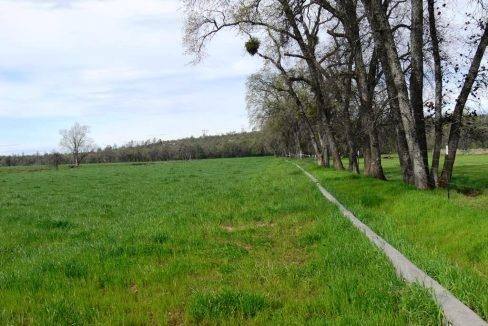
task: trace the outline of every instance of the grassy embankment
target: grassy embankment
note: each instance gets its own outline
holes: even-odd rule
[[[440,318],[438,310],[428,294],[420,288],[408,286],[398,279],[386,259],[328,203],[302,173],[284,159],[250,158],[139,165],[89,165],[79,169],[37,170],[18,168],[0,170],[0,324],[124,324],[236,323],[278,324],[329,323],[346,325],[437,324]],[[351,182],[375,183],[371,180],[351,178]],[[328,179],[333,173],[313,171]],[[347,174],[333,174],[339,179],[348,178]],[[369,203],[378,203],[377,197],[370,197]],[[393,183],[380,186],[400,187]],[[473,227],[473,235],[481,231]]]
[[[384,160],[385,171],[390,181],[386,182],[353,175],[347,172],[340,172],[318,168],[310,161],[300,163],[320,179],[321,183],[364,222],[398,249],[404,253],[415,263],[451,291],[460,299],[480,314],[484,319],[488,321],[488,155],[462,155],[458,157],[452,183],[451,198],[448,200],[447,190],[420,191],[402,183],[397,158]]]

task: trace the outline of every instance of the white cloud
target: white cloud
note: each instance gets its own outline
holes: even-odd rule
[[[244,98],[245,77],[257,69],[260,61],[244,55],[243,42],[231,34],[223,34],[216,37],[204,62],[196,66],[188,65],[192,58],[184,56],[181,43],[183,14],[178,0],[130,0],[24,1],[0,0],[0,143],[13,144],[8,151],[32,151],[38,148],[43,149],[56,148],[58,141],[58,130],[76,121],[91,125],[95,139],[101,145],[124,142],[133,139],[144,139],[149,135],[160,134],[170,138],[199,134],[203,128],[217,133],[234,130],[247,126]],[[24,126],[26,130],[22,134],[16,131]],[[2,147],[0,153],[8,150]]]

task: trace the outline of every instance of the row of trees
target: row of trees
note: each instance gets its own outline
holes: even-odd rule
[[[176,140],[166,141],[154,139],[138,142],[132,141],[122,146],[108,146],[104,148],[97,148],[88,134],[89,127],[76,124],[71,128],[59,131],[62,137],[60,143],[61,147],[66,150],[65,155],[57,152],[41,154],[0,156],[0,166],[50,165],[55,166],[62,164],[72,164],[76,166],[83,162],[92,163],[153,162],[171,160],[184,160],[231,157],[262,156],[272,155],[279,156],[309,156],[314,153],[314,149],[310,141],[308,133],[295,115],[293,106],[289,103],[271,102],[266,101],[266,108],[274,112],[265,118],[260,116],[262,99],[267,98],[261,95],[259,89],[255,90],[251,84],[255,77],[251,77],[249,87],[249,103],[257,106],[256,111],[251,110],[252,119],[259,125],[261,131],[236,133],[229,133],[224,135],[195,137]],[[464,124],[461,134],[460,145],[461,150],[488,148],[488,115],[465,117]],[[382,152],[388,154],[396,151],[395,124],[383,120],[379,139]],[[436,133],[433,118],[426,120],[428,148],[434,148]],[[338,138],[339,151],[342,157],[348,156],[348,145],[346,139]],[[334,132],[340,135],[340,124],[334,124]],[[444,135],[449,129],[444,125]],[[295,128],[286,128],[290,125]]]
[[[405,182],[422,189],[448,185],[451,178],[460,140],[468,99],[477,99],[479,91],[487,87],[487,70],[482,60],[488,44],[487,3],[483,0],[471,1],[473,11],[465,14],[463,26],[450,25],[442,18],[451,3],[434,0],[186,0],[187,11],[185,42],[188,51],[199,61],[208,42],[222,30],[231,29],[248,38],[245,46],[249,54],[260,57],[264,63],[262,70],[250,78],[248,85],[248,102],[252,120],[276,139],[280,139],[299,154],[305,138],[321,165],[328,166],[330,159],[335,169],[345,169],[341,159],[341,149],[348,153],[350,171],[359,173],[358,154],[363,154],[365,163],[364,174],[380,179],[385,179],[382,164],[382,145],[393,136]],[[429,124],[433,127],[434,139],[432,160],[429,165],[427,136]],[[444,146],[443,139],[447,139],[448,147],[442,170],[440,164],[441,150]],[[456,41],[456,36],[464,36],[463,47],[448,47],[448,43]],[[443,135],[447,125],[449,134]]]
[[[62,137],[61,144],[69,154],[52,153],[29,155],[0,156],[0,166],[43,165],[49,165],[56,166],[62,164],[72,164],[77,167],[81,162],[88,163],[149,162],[172,160],[183,160],[217,158],[273,155],[272,148],[263,142],[265,138],[258,132],[231,133],[217,136],[206,136],[169,141],[165,141],[153,139],[142,142],[131,142],[123,146],[108,146],[104,148],[94,149],[93,143],[88,136],[87,132],[80,132],[89,130],[85,127],[77,126],[75,134],[73,128],[61,132]]]
[[[286,127],[296,118],[292,110],[280,109],[271,117],[263,119],[258,132],[230,133],[225,135],[194,137],[170,141],[165,141],[153,139],[140,142],[131,142],[122,146],[108,146],[104,148],[95,148],[87,133],[74,137],[67,138],[63,135],[72,133],[65,130],[61,131],[62,139],[60,144],[66,144],[67,139],[77,140],[61,147],[66,149],[67,155],[55,152],[43,154],[0,156],[0,166],[50,165],[57,166],[61,164],[98,163],[149,162],[172,160],[183,160],[230,157],[263,156],[269,155],[282,156],[308,156],[314,153],[308,134],[299,121],[295,121],[296,129]],[[465,124],[461,134],[460,146],[462,150],[488,148],[488,115],[465,117]],[[383,153],[392,153],[396,151],[395,125],[387,121],[383,121],[380,136],[380,145]],[[427,139],[429,148],[433,148],[435,133],[432,119],[427,119]],[[348,155],[346,139],[338,138],[339,150],[342,157]],[[261,98],[258,93],[250,92],[254,96]],[[336,134],[340,135],[340,129],[335,129]],[[291,112],[291,116],[285,116]]]

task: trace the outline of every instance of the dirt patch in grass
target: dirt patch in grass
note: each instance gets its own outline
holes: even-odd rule
[[[183,325],[185,324],[185,320],[184,313],[182,310],[173,310],[175,311],[170,311],[168,315],[168,325],[170,326]]]
[[[224,225],[221,225],[221,228],[225,231],[229,233],[244,231],[255,229],[264,228],[270,228],[275,226],[275,223],[261,222],[257,222],[259,223],[236,226],[228,224]]]
[[[247,251],[251,251],[249,250],[253,249],[253,246],[247,243],[245,243],[237,242],[236,244]]]
[[[230,233],[234,232],[237,229],[233,226],[229,225],[225,225],[220,227],[222,228],[222,229],[227,232]]]
[[[132,283],[130,287],[130,292],[134,294],[136,294],[140,291],[139,290],[136,284],[134,283]]]

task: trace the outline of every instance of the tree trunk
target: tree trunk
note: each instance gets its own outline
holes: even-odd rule
[[[318,149],[314,143],[314,148],[316,155],[315,153],[316,161],[318,166],[325,167],[325,161],[322,153],[319,148]]]
[[[295,142],[297,157],[301,159],[303,158],[303,149],[302,151],[300,140],[299,133],[294,131],[293,133],[294,133],[295,138]]]
[[[355,135],[353,130],[350,112],[350,106],[352,95],[352,76],[347,76],[345,80],[344,87],[343,96],[337,92],[338,99],[343,102],[343,118],[347,144],[349,153],[348,154],[349,165],[348,168],[352,173],[360,174],[360,172],[357,154],[357,143]],[[350,63],[349,70],[351,70],[352,63]]]
[[[362,0],[365,7],[370,24],[373,30],[373,34],[376,46],[384,49],[386,55],[386,59],[390,68],[394,83],[398,96],[398,100],[402,122],[405,132],[407,142],[412,163],[416,187],[420,189],[429,189],[430,185],[429,172],[428,167],[425,163],[421,142],[417,134],[417,129],[415,125],[415,120],[411,107],[404,73],[399,58],[391,27],[383,7],[380,0]]]
[[[323,125],[327,142],[327,146],[331,156],[334,168],[338,170],[345,170],[338,150],[337,142],[328,116],[328,106],[327,108],[328,101],[325,97],[320,86],[318,86],[322,84],[320,79],[324,77],[315,70],[314,69],[312,75],[315,80],[312,87],[314,91],[318,113]]]
[[[327,147],[329,151],[329,155],[330,155],[332,159],[332,163],[335,169],[340,170],[344,170],[344,166],[341,159],[336,142],[334,135],[333,137],[332,129],[330,126],[330,122],[329,122],[327,117],[323,117],[323,119],[325,127],[325,134],[327,142]]]
[[[315,97],[319,118],[323,125],[325,137],[324,139],[327,143],[328,154],[332,159],[332,163],[335,169],[340,170],[345,170],[339,153],[337,144],[329,118],[325,106],[325,99],[322,98],[323,95],[321,89],[317,89]]]
[[[396,128],[396,137],[397,149],[399,157],[400,165],[402,171],[403,179],[404,183],[414,185],[415,183],[410,156],[408,151],[408,147],[405,136],[405,133],[402,126],[399,121]]]
[[[362,124],[369,138],[370,154],[371,159],[369,169],[365,171],[365,175],[384,180],[386,179],[383,170],[381,162],[381,152],[379,146],[378,136],[374,118],[373,105],[374,81],[376,76],[376,66],[372,64],[373,71],[369,71],[374,75],[372,80],[368,80],[368,75],[364,61],[359,30],[359,24],[357,18],[356,5],[350,0],[337,1],[344,15],[341,20],[345,29],[355,64],[356,79],[357,81],[360,100],[360,107],[362,120]],[[373,83],[371,86],[369,82]],[[374,57],[372,60],[376,60]]]
[[[413,114],[417,137],[418,142],[425,167],[428,169],[428,152],[427,145],[423,100],[423,85],[424,71],[423,62],[424,58],[423,53],[423,29],[424,25],[423,6],[423,0],[411,0],[411,29],[410,36],[411,58],[411,70],[409,87],[410,89],[410,103]]]
[[[302,117],[309,132],[314,149],[316,157],[318,161],[319,165],[325,164],[323,154],[320,148],[320,142],[317,136],[315,129],[307,116],[302,102],[295,91],[293,85],[293,83],[280,63],[273,62],[280,71],[285,80],[288,87],[288,92],[293,99]]]
[[[321,146],[322,155],[324,159],[323,166],[327,168],[330,168],[330,157],[329,153],[328,146],[327,136],[323,134],[319,133],[320,142]]]
[[[327,146],[325,149],[324,147],[324,152],[325,162],[327,163],[325,163],[327,168],[330,168],[330,152]]]
[[[363,150],[364,168],[364,175],[368,176],[369,174],[370,176],[371,164],[371,157],[369,141],[367,139],[363,145]]]
[[[312,81],[311,86],[313,93],[315,94],[317,107],[319,115],[322,115],[322,119],[328,142],[328,146],[333,162],[334,167],[339,170],[345,170],[339,154],[336,140],[329,120],[327,116],[330,105],[329,100],[323,91],[327,87],[320,69],[320,64],[315,56],[314,49],[309,40],[305,41],[298,26],[292,9],[288,0],[280,0],[285,16],[293,31],[295,37],[309,69],[310,77]]]
[[[319,149],[321,154],[320,157],[320,165],[326,168],[329,168],[330,166],[330,162],[328,157],[327,142],[327,138],[322,135],[323,134],[319,132],[318,135],[320,143],[320,149]]]
[[[302,116],[305,121],[306,126],[307,126],[315,153],[318,165],[323,166],[324,166],[325,162],[323,154],[322,150],[321,152],[320,139],[319,141],[320,136],[321,135],[317,136],[316,132],[305,113],[303,109],[302,103],[294,91],[291,87],[290,92],[295,99],[296,103],[299,107],[301,112],[302,112]]]
[[[371,156],[371,163],[369,172],[369,176],[382,180],[387,180],[382,167],[381,158],[381,154],[377,131],[373,130],[370,134],[371,144],[370,142]]]
[[[357,148],[356,143],[353,139],[354,137],[351,132],[347,137],[348,149],[349,150],[348,157],[349,163],[348,170],[354,173],[359,174],[360,174],[360,172],[357,154]]]
[[[371,165],[371,149],[369,137],[366,136],[362,138],[362,143],[361,143],[363,155],[364,169],[364,173],[365,177],[370,175]]]
[[[470,68],[465,78],[464,84],[458,97],[456,103],[452,116],[453,120],[450,129],[448,145],[448,152],[446,155],[443,170],[440,178],[439,179],[439,186],[447,186],[451,179],[455,160],[459,143],[462,120],[464,108],[470,94],[475,81],[478,75],[480,66],[482,60],[488,44],[488,24],[486,24],[475,54],[472,60]]]
[[[392,116],[394,117],[393,122],[395,125],[397,150],[398,154],[404,182],[408,184],[415,184],[413,175],[412,164],[404,131],[401,119],[397,93],[391,72],[388,64],[386,60],[386,56],[383,49],[379,47],[379,57],[384,73],[389,104]]]
[[[434,63],[435,93],[435,100],[434,107],[435,111],[434,122],[434,144],[432,162],[430,175],[435,186],[439,186],[438,179],[438,174],[443,135],[443,120],[442,116],[443,96],[442,64],[441,59],[439,43],[439,39],[437,34],[436,19],[434,4],[435,0],[427,0],[428,6],[428,11],[430,35],[432,44],[432,51]]]
[[[75,150],[73,153],[74,166],[77,167],[79,166],[79,153]]]
[[[325,167],[325,159],[322,151],[320,145],[315,142],[312,136],[311,137],[312,143],[314,150],[317,163],[317,165],[324,167]]]

